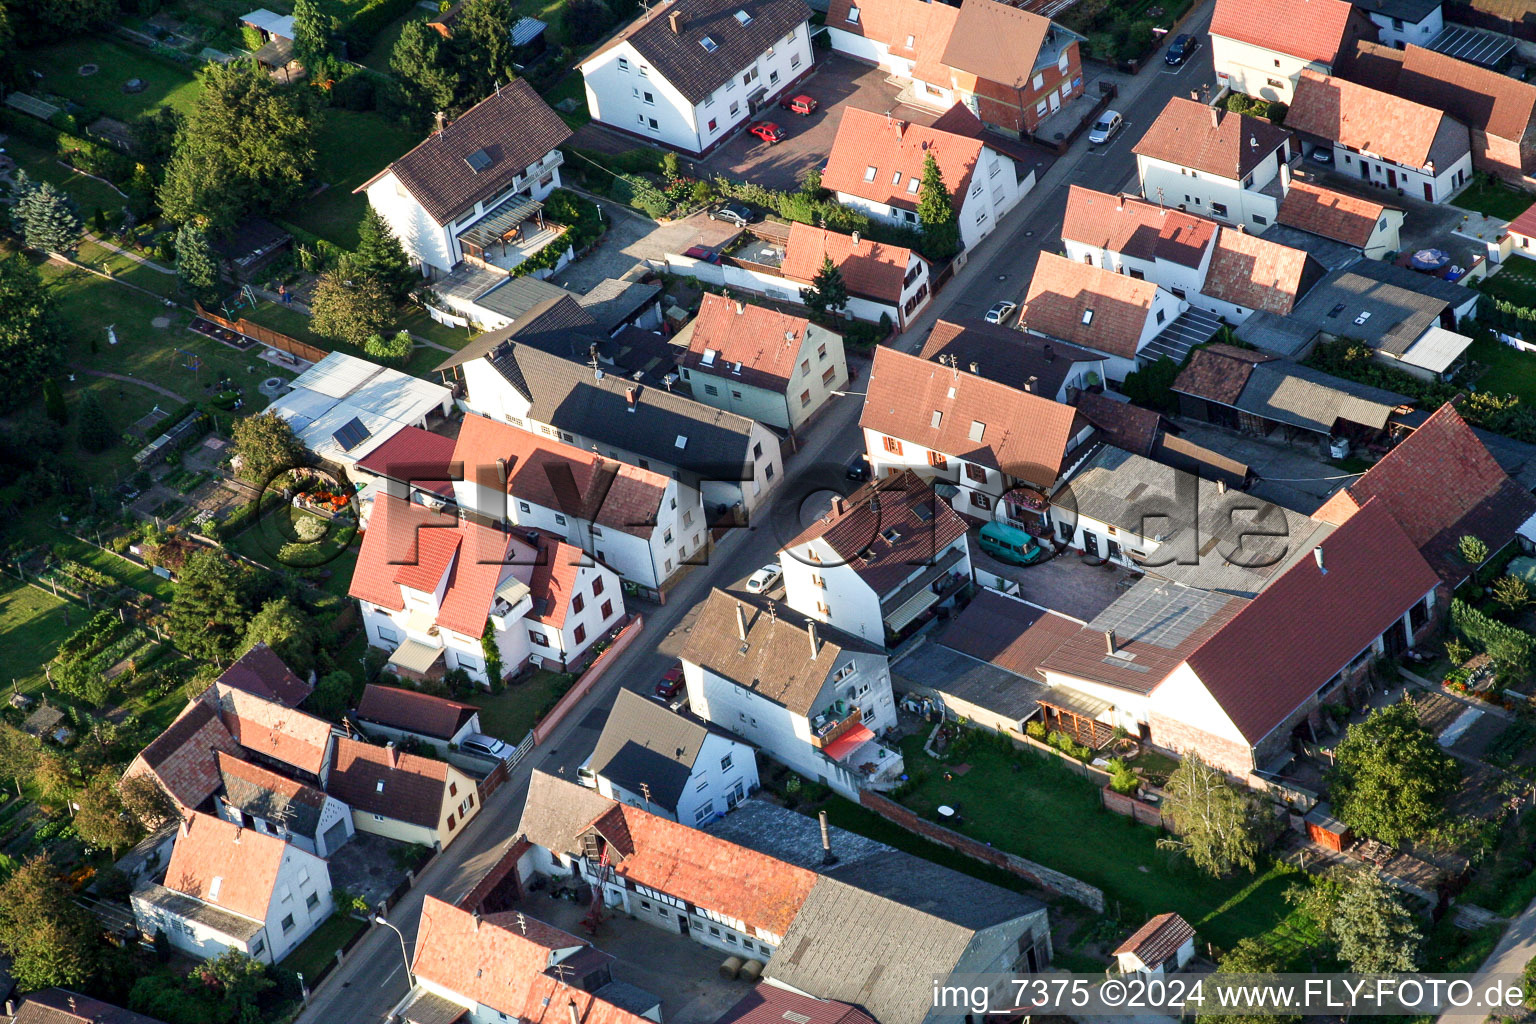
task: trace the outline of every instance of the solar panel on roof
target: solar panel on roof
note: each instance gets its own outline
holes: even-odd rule
[[[486,150],[482,148],[471,153],[464,158],[469,167],[476,173],[483,171],[491,165],[492,161]]]
[[[337,444],[345,451],[350,451],[370,438],[371,433],[358,417],[354,417],[333,433],[333,437]]]

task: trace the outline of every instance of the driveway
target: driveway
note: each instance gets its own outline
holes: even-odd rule
[[[761,111],[758,118],[775,122],[785,131],[787,138],[771,146],[745,131],[746,121],[735,135],[696,165],[702,173],[746,180],[774,189],[796,190],[806,171],[823,166],[828,156],[845,106],[885,113],[922,125],[932,124],[939,112],[900,103],[898,86],[891,83],[885,71],[834,53],[819,57],[815,72],[787,91],[790,95],[809,94],[820,103],[815,113],[803,117],[772,106]]]
[[[1083,563],[1078,555],[1069,550],[1045,562],[1025,567],[1016,566],[1000,562],[987,555],[973,542],[971,546],[972,560],[976,567],[1014,581],[1020,586],[1014,596],[1086,622],[1094,618],[1124,593],[1123,583],[1140,576],[1117,565],[1090,566]]]
[[[718,247],[730,240],[741,230],[728,223],[710,220],[704,212],[665,224],[655,222],[627,208],[588,194],[588,198],[597,201],[610,223],[610,229],[597,248],[553,277],[552,282],[577,293],[584,293],[606,278],[618,278],[638,263],[647,260],[660,261],[666,252],[681,253],[691,246]]]

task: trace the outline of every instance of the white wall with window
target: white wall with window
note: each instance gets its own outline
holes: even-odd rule
[[[1262,234],[1276,219],[1281,198],[1289,183],[1291,144],[1287,141],[1241,180],[1226,177],[1138,154],[1137,163],[1142,194],[1149,201],[1228,223],[1243,225],[1254,234]],[[1279,187],[1268,187],[1279,178]]]
[[[1034,186],[1036,178],[1032,168],[1021,176],[1013,158],[983,145],[965,195],[957,211],[957,224],[964,249],[970,249],[997,228],[1003,218]],[[839,191],[835,193],[839,201],[869,215],[902,227],[921,230],[916,211],[917,193],[913,188],[911,208],[867,199],[856,194]],[[880,171],[872,164],[867,170],[865,180],[873,182]]]
[[[677,800],[675,810],[628,789],[603,776],[595,777],[597,791],[603,796],[689,826],[699,827],[731,811],[760,785],[755,752],[750,745],[712,731],[703,741],[695,758],[690,776]]]

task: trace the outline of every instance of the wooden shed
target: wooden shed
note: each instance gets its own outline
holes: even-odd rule
[[[1336,852],[1344,852],[1354,843],[1354,836],[1350,828],[1331,814],[1331,806],[1325,802],[1319,802],[1304,819],[1308,837],[1317,844]]]

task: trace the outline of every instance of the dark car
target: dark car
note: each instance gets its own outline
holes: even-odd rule
[[[1188,34],[1181,34],[1172,41],[1165,57],[1166,64],[1170,66],[1179,66],[1185,63],[1198,49],[1200,45],[1199,37]]]
[[[846,475],[848,480],[863,481],[870,478],[870,467],[864,453],[859,453],[854,456],[846,467]]]
[[[728,201],[720,204],[709,212],[709,219],[723,221],[733,224],[739,227],[745,227],[756,219],[756,212],[750,207],[743,203],[735,201]]]
[[[676,664],[665,673],[655,688],[655,696],[664,701],[671,701],[684,687],[681,664]]]

